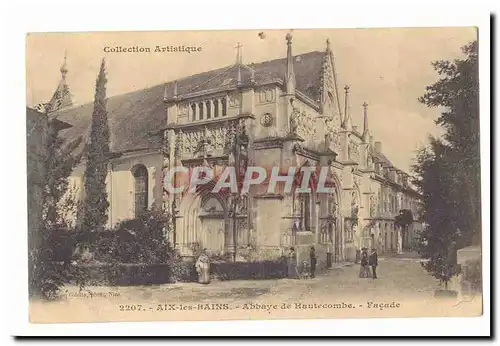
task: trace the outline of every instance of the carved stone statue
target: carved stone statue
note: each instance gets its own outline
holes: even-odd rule
[[[300,113],[299,109],[293,106],[293,102],[292,105],[293,109],[290,119],[290,134],[296,135],[298,134],[298,130]]]

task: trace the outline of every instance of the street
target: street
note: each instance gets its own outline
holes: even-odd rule
[[[183,283],[149,286],[113,287],[101,287],[91,286],[81,293],[76,287],[66,287],[63,291],[67,298],[51,303],[32,302],[32,315],[35,319],[41,312],[44,320],[51,316],[79,321],[98,320],[184,320],[260,318],[317,318],[340,317],[389,317],[453,315],[470,312],[470,305],[464,304],[456,306],[456,300],[438,301],[433,297],[434,290],[439,288],[438,282],[422,269],[418,259],[408,258],[379,258],[378,279],[362,279],[358,277],[359,265],[353,264],[329,270],[313,279],[305,280],[288,279],[252,281],[248,280],[226,281],[212,281],[208,286],[195,283]]]

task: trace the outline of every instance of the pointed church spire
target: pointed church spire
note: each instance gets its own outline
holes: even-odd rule
[[[241,85],[242,80],[241,79],[241,66],[239,63],[237,66],[237,84],[238,86]]]
[[[64,59],[63,64],[62,64],[60,69],[61,75],[62,80],[65,80],[68,71],[67,66],[67,52],[65,51]]]
[[[241,71],[242,57],[241,48],[244,46],[242,46],[239,41],[235,47],[237,50],[236,64],[237,68],[237,84],[238,86],[241,85],[242,80],[241,79]]]
[[[342,127],[347,130],[351,130],[352,126],[351,121],[349,109],[349,92],[350,88],[347,84],[344,88],[345,92],[345,98],[344,117],[343,125]]]
[[[365,143],[368,139],[369,141],[369,135],[368,118],[367,109],[368,105],[365,101],[362,106],[363,106],[364,110],[364,127],[362,137],[362,139]]]
[[[55,91],[51,99],[45,106],[45,111],[48,113],[53,112],[72,106],[73,104],[69,88],[66,81],[66,77],[68,72],[67,63],[67,55],[65,52],[63,63],[60,68],[61,75],[61,79],[58,86]]]
[[[292,52],[292,36],[289,32],[286,36],[287,46],[287,56],[286,67],[285,82],[286,90],[287,94],[294,94],[295,92],[295,85],[296,85],[294,69],[294,64]]]

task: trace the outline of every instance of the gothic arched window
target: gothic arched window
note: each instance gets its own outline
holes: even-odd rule
[[[222,116],[226,116],[227,114],[227,103],[225,98],[223,98],[221,99],[222,109]]]
[[[207,115],[207,119],[210,119],[212,114],[211,113],[211,101],[206,101]]]
[[[204,104],[205,103],[201,102],[199,104],[199,119],[202,120],[204,116],[204,110],[203,112]]]
[[[135,209],[135,215],[137,216],[141,213],[147,210],[148,206],[148,173],[147,169],[144,165],[140,164],[132,168],[132,172],[134,179],[134,187]]]
[[[213,100],[214,108],[214,117],[218,117],[219,115],[219,101],[220,100],[217,99]]]
[[[191,106],[192,112],[192,121],[196,121],[197,120],[196,117],[196,112],[197,114],[196,110],[197,106],[196,108],[196,104],[192,104]]]

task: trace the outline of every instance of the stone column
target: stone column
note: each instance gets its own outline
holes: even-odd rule
[[[402,241],[402,228],[398,226],[397,227],[397,233],[396,231],[397,237],[397,253],[399,254],[403,254]]]

